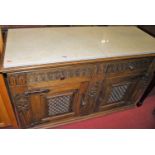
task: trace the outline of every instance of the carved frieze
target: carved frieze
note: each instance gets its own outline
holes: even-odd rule
[[[66,69],[50,70],[51,69],[47,70],[43,70],[39,72],[40,71],[32,72],[27,73],[27,77],[28,83],[34,83],[46,81],[58,80],[70,78],[74,77],[91,76],[93,72],[93,66],[88,67],[74,68],[67,69],[66,67]]]
[[[123,72],[128,70],[143,69],[147,69],[153,60],[150,58],[146,58],[148,59],[143,59],[131,61],[126,61],[128,62],[124,61],[119,62],[107,63],[105,65],[105,72],[108,73],[112,73]]]
[[[41,70],[31,71],[23,73],[17,73],[9,74],[8,78],[8,82],[10,86],[26,85],[28,83],[35,83],[47,81],[60,80],[76,77],[84,77],[82,76],[90,77],[94,73],[96,66],[97,65],[87,65],[89,66],[84,66],[68,68],[67,67],[62,69],[51,69]]]
[[[90,77],[93,75],[108,73],[115,73],[122,72],[130,70],[143,69],[147,69],[152,62],[154,60],[151,58],[146,58],[144,59],[137,60],[131,61],[125,61],[117,62],[119,61],[113,62],[99,63],[87,65],[85,66],[79,66],[54,69],[46,69],[33,71],[9,74],[8,81],[10,86],[22,85],[26,85],[28,83],[35,83],[47,81],[60,80],[77,77],[81,77],[85,76]]]

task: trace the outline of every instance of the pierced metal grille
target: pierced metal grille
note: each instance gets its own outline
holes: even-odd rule
[[[112,89],[112,91],[108,100],[108,103],[111,103],[121,101],[124,97],[130,84],[131,83],[126,83],[126,84],[114,86]]]
[[[73,94],[71,94],[67,95],[58,96],[47,98],[48,102],[48,114],[49,116],[53,116],[62,114],[67,113],[72,111],[71,105],[73,96]]]

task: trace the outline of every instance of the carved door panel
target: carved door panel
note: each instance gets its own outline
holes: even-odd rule
[[[39,124],[58,121],[61,120],[68,118],[74,117],[79,115],[80,111],[80,103],[81,97],[84,92],[83,85],[84,87],[85,83],[76,83],[72,84],[56,85],[52,87],[36,88],[34,88],[24,92],[23,94],[19,94],[14,97],[14,99],[15,107],[19,116],[21,127],[25,128],[32,127]]]
[[[123,77],[115,77],[106,79],[103,83],[103,87],[101,92],[100,95],[98,103],[99,103],[99,110],[106,110],[111,109],[117,107],[119,107],[132,104],[136,101],[133,100],[133,97],[136,91],[138,91],[138,83],[142,76],[140,74],[139,76]]]

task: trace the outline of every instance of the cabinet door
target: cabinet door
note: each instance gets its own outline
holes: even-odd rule
[[[126,106],[134,103],[133,97],[136,92],[137,90],[138,92],[138,83],[142,76],[141,75],[137,76],[135,76],[131,75],[133,76],[121,77],[115,77],[106,79],[103,83],[103,87],[100,95],[98,103],[99,103],[99,110],[106,110],[117,107]]]
[[[53,122],[61,120],[68,118],[71,118],[79,115],[80,111],[80,103],[81,97],[84,92],[83,87],[83,83],[75,83],[73,84],[69,83],[71,84],[57,85],[51,87],[37,88],[30,89],[26,91],[23,92],[23,94],[17,94],[14,98],[14,102],[18,117],[20,121],[21,127],[25,128],[32,127],[36,125],[49,122]]]

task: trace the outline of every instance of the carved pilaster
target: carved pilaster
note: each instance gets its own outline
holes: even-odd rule
[[[102,81],[101,83],[101,81],[97,81],[91,85],[88,89],[87,94],[87,96],[92,98],[96,98],[96,96],[98,93],[100,89]]]
[[[96,82],[92,82],[88,88],[88,89],[86,93],[82,98],[81,103],[81,114],[83,115],[88,114],[95,111],[97,106],[97,101],[100,91],[102,83],[102,81],[94,81]]]
[[[30,101],[29,97],[23,94],[19,94],[15,95],[14,99],[14,103],[18,112],[27,112],[30,108]]]

